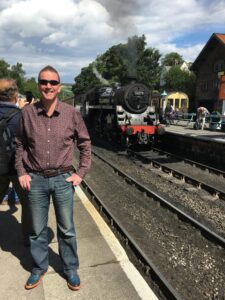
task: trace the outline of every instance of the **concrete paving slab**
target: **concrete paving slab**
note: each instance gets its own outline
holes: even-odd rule
[[[125,275],[119,264],[111,264],[109,265],[103,265],[90,268],[84,268],[80,269],[79,273],[81,278],[81,282],[82,288],[78,291],[75,292],[68,289],[66,281],[61,277],[55,274],[51,274],[43,278],[44,290],[46,300],[55,299],[65,300],[72,299],[92,300],[99,299],[116,300],[120,299],[125,300],[127,299],[132,300],[142,299],[138,295],[133,286]]]
[[[31,298],[30,291],[25,290],[24,286],[30,273],[32,265],[30,254],[28,249],[23,246],[22,241],[20,218],[21,211],[19,206],[15,209],[11,209],[6,205],[1,205],[0,208],[0,264],[1,268],[0,277],[0,299],[9,300],[32,299],[44,299],[44,293],[42,285],[33,291]]]
[[[40,285],[36,288],[28,291],[24,289],[24,285],[30,274],[31,266],[32,265],[29,250],[23,246],[22,241],[20,218],[21,210],[20,206],[11,209],[7,206],[0,205],[0,263],[2,272],[0,274],[0,299],[32,299],[37,300],[60,299],[82,299],[86,300],[113,299],[121,300],[128,299],[145,299],[143,300],[157,299],[134,266],[130,263],[126,254],[119,242],[94,207],[85,196],[79,187],[74,203],[75,207],[75,220],[77,232],[78,250],[80,265],[79,273],[82,281],[82,287],[80,291],[76,292],[71,291],[68,287],[65,279],[62,274],[62,265],[58,253],[58,246],[56,236],[56,229],[55,218],[52,203],[50,207],[49,218],[49,232],[50,236],[49,253],[50,266]]]
[[[212,140],[216,142],[220,142],[224,143],[225,141],[225,133],[221,131],[202,130],[196,130],[191,127],[186,127],[174,125],[170,125],[169,127],[165,127],[167,133],[168,132],[174,133],[178,134],[188,136],[205,140]]]
[[[81,268],[90,267],[95,267],[99,265],[118,264],[119,262],[107,244],[103,238],[99,235],[92,238],[81,238],[77,240],[78,244],[78,252],[79,260]],[[58,243],[51,243],[49,246],[49,258],[50,266],[49,270],[52,271],[53,269],[58,272],[62,272],[62,268],[60,260],[58,254]],[[59,267],[56,266],[61,266]]]

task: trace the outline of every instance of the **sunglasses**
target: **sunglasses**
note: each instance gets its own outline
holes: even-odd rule
[[[60,84],[60,82],[56,80],[50,80],[40,79],[39,82],[39,84],[43,85],[47,85],[48,83],[53,86],[55,86],[59,84]]]

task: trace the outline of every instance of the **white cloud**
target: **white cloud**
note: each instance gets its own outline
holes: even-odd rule
[[[46,64],[51,64],[59,68],[66,81],[72,81],[82,68],[95,59],[97,55],[107,50],[112,45],[123,42],[130,36],[135,34],[140,35],[145,34],[148,46],[156,48],[163,54],[173,51],[180,53],[187,61],[193,61],[197,56],[211,34],[225,28],[225,0],[172,0],[168,1],[164,0],[124,0],[122,5],[120,0],[23,0],[1,0],[0,7],[0,57],[11,64],[21,62],[28,76],[37,74],[40,68]],[[202,33],[206,34],[203,39]]]

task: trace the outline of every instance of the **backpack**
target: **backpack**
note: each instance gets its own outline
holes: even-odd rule
[[[11,159],[13,154],[15,153],[15,149],[14,136],[8,127],[8,122],[14,115],[18,113],[18,109],[10,109],[1,117],[0,122],[0,175],[4,175],[8,173],[10,171],[9,168],[9,163]]]

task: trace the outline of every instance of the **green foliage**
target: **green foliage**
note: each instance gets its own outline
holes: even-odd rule
[[[2,59],[0,61],[0,78],[2,78],[9,77],[10,71],[10,65]]]
[[[35,99],[38,98],[40,98],[40,94],[38,88],[37,83],[34,77],[31,78],[26,80],[25,79],[24,86],[24,92],[29,91],[31,91]]]
[[[123,50],[123,46],[124,45],[120,44],[116,46],[114,46],[109,49],[102,55],[97,57],[96,61],[95,62],[96,69],[99,71],[98,80],[104,84],[104,80],[102,78],[106,79],[110,85],[112,83],[121,82],[123,77],[124,78],[126,74],[126,68],[124,60],[122,58]]]
[[[84,93],[92,87],[98,84],[99,85],[100,85],[100,81],[97,78],[93,72],[93,64],[89,64],[89,66],[87,67],[82,68],[81,73],[75,78],[76,84],[72,86],[72,90],[74,94],[79,94]]]
[[[61,99],[63,101],[69,98],[74,97],[74,95],[72,91],[72,85],[66,84],[62,84],[61,89],[61,91],[59,95],[59,99]]]
[[[10,77],[16,80],[17,84],[18,87],[21,92],[24,92],[25,73],[25,72],[22,68],[22,64],[17,62],[17,64],[12,66],[11,65],[10,73]]]
[[[158,88],[159,80],[160,76],[161,68],[159,64],[159,60],[161,56],[158,50],[157,50],[153,48],[147,48],[147,49],[143,51],[141,56],[140,57],[138,62],[137,73],[137,77],[138,81],[143,83],[151,89]]]
[[[181,55],[176,52],[172,52],[167,54],[162,58],[161,62],[163,67],[164,66],[170,66],[181,65],[184,61]]]
[[[95,86],[118,83],[123,85],[129,82],[128,76],[136,77],[138,81],[144,83],[150,88],[157,87],[159,80],[160,71],[159,60],[161,56],[158,50],[151,48],[146,48],[145,36],[143,34],[141,37],[135,36],[129,38],[126,44],[121,44],[115,45],[110,48],[103,54],[98,56],[95,61],[88,66],[82,69],[80,74],[75,79],[75,83],[72,89],[75,94],[83,93]]]
[[[34,97],[35,98],[39,98],[40,96],[38,89],[36,80],[33,77],[28,79],[25,78],[25,72],[21,63],[17,62],[16,65],[12,65],[12,66],[6,62],[2,59],[0,61],[0,78],[10,78],[15,79],[20,93],[25,95],[26,90],[27,91],[31,91]]]
[[[22,64],[17,62],[17,64],[15,65],[10,66],[9,64],[2,59],[0,61],[0,78],[10,78],[15,79],[20,92],[23,93],[24,93],[25,72],[22,67]]]
[[[195,89],[196,77],[194,73],[185,71],[182,71],[179,66],[174,66],[170,68],[170,69],[165,75],[165,83],[166,81],[165,89],[168,91],[181,91],[185,93],[190,97],[194,96]]]

